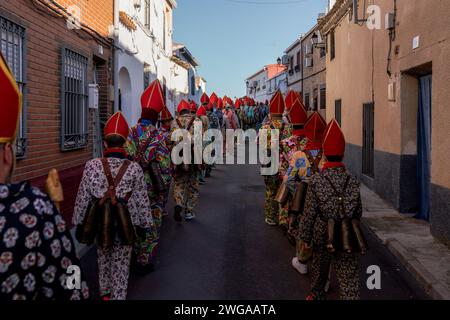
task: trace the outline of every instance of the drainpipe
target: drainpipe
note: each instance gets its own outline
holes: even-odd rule
[[[119,69],[118,71],[119,65],[119,10],[119,0],[114,0],[114,41],[115,45],[114,50],[114,112],[117,112],[119,109]]]

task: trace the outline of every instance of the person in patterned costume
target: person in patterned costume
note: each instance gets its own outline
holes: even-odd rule
[[[184,218],[187,220],[191,220],[195,218],[194,210],[199,196],[200,188],[198,177],[200,170],[199,166],[194,164],[180,164],[175,167],[173,179],[174,180],[173,193],[173,197],[175,202],[174,213],[174,217],[175,221],[180,222],[182,221],[182,215],[184,210]],[[191,113],[191,106],[186,101],[182,100],[177,109],[178,115],[172,123],[171,127],[172,135],[172,140],[174,137],[174,131],[179,129],[186,130],[191,134],[191,143],[193,143],[194,137],[194,126],[197,119],[195,115]]]
[[[206,132],[209,128],[210,124],[208,115],[208,111],[210,103],[208,95],[204,93],[201,98],[201,105],[198,109],[196,114],[197,118],[201,121],[202,127],[202,132]],[[206,183],[205,178],[210,176],[210,172],[208,169],[208,165],[204,164],[206,165],[202,165],[202,168],[198,176],[199,182],[202,186]],[[206,141],[202,141],[203,143],[203,149],[211,142],[207,140]]]
[[[165,107],[160,114],[159,123],[159,130],[164,139],[170,155],[173,146],[173,142],[171,139],[171,124],[174,118],[171,113],[167,107]],[[163,217],[168,215],[167,210],[167,205],[170,193],[170,188],[172,180],[173,174],[173,170],[174,170],[172,162],[170,160],[170,174],[166,177],[168,177],[169,181],[167,181],[167,189],[163,196],[163,214],[162,212]]]
[[[329,273],[330,265],[335,270],[339,286],[339,299],[355,300],[360,298],[359,266],[359,253],[348,253],[338,251],[332,254],[327,250],[328,226],[327,221],[331,219],[338,220],[347,217],[360,220],[362,216],[362,208],[359,181],[348,172],[342,162],[345,151],[345,139],[337,121],[333,119],[328,126],[325,132],[325,137],[323,141],[323,151],[326,161],[321,172],[312,176],[307,193],[304,213],[301,218],[299,237],[308,247],[313,249],[311,294],[306,299],[311,300],[317,300],[326,299],[325,287]]]
[[[76,199],[72,223],[76,226],[83,225],[87,211],[93,201],[99,199],[104,199],[108,191],[115,189],[114,197],[120,201],[126,201],[132,224],[136,230],[154,230],[152,214],[143,171],[139,164],[127,160],[127,153],[124,147],[129,133],[129,127],[123,115],[119,111],[108,120],[105,126],[104,132],[105,150],[104,157],[91,160],[86,163]],[[99,285],[100,293],[103,300],[126,300],[131,257],[133,246],[124,244],[117,232],[111,248],[97,247]],[[147,255],[143,254],[137,258],[148,261]],[[113,189],[111,184],[116,185]]]
[[[296,152],[292,155],[289,168],[284,179],[287,184],[289,190],[292,195],[295,191],[298,183],[303,183],[308,185],[312,175],[317,174],[322,167],[325,159],[322,155],[322,148],[321,143],[326,125],[319,113],[314,112],[307,121],[304,127],[304,134],[306,135],[307,143],[303,149]],[[298,239],[298,220],[301,216],[303,212],[294,212],[290,209],[289,214],[290,220],[288,232],[289,237],[293,239],[297,249],[297,255],[292,260],[292,265],[299,273],[304,274],[308,273],[307,265],[299,261],[302,242]]]
[[[0,84],[2,100],[0,107],[0,244],[0,301],[11,300],[83,300],[89,298],[89,290],[85,282],[81,281],[81,288],[72,290],[67,288],[67,268],[72,265],[80,265],[71,235],[65,221],[50,198],[38,189],[33,187],[27,182],[11,183],[15,165],[15,141],[21,109],[22,95],[7,64],[0,52]]]
[[[217,116],[215,110],[217,104],[218,98],[217,96],[214,92],[209,99],[209,102],[207,106],[206,110],[208,121],[208,129],[211,129],[220,130],[219,118]],[[211,175],[212,170],[214,166],[213,164],[205,164],[205,177],[210,177]],[[208,137],[208,144],[211,144],[213,142],[212,138],[209,134]]]
[[[282,115],[285,109],[285,102],[282,94],[279,89],[273,96],[270,102],[270,116],[267,122],[263,125],[259,134],[263,132],[267,132],[267,145],[260,144],[260,148],[264,148],[268,150],[268,154],[270,154],[271,144],[271,130],[274,129],[279,130],[279,139],[281,141],[289,137],[291,133],[286,125],[282,120]],[[277,174],[264,176],[264,180],[266,188],[265,195],[265,223],[272,226],[278,225],[279,205],[274,199],[276,195],[281,182],[278,171]]]
[[[166,144],[166,140],[162,132],[156,127],[160,112],[166,107],[162,89],[159,80],[154,80],[144,92],[141,97],[141,107],[142,105],[141,117],[137,124],[131,128],[127,141],[126,148],[130,159],[138,163],[143,170],[151,207],[155,230],[149,229],[144,237],[140,238],[135,248],[136,261],[133,261],[133,266],[135,271],[140,274],[153,270],[154,266],[154,258],[156,254],[159,241],[163,210],[165,205],[165,198],[171,179],[171,171],[170,150]]]
[[[304,131],[304,125],[307,119],[307,112],[297,93],[291,90],[286,97],[285,101],[286,105],[287,117],[293,129],[292,134],[290,137],[281,141],[280,168],[279,172],[280,176],[283,180],[289,167],[289,163],[292,156],[296,151],[303,150],[307,142]],[[284,206],[280,206],[279,223],[287,232],[289,229],[289,225],[292,225],[293,219],[289,219],[289,208],[290,204],[289,200]],[[286,233],[290,241],[294,241],[288,232]]]

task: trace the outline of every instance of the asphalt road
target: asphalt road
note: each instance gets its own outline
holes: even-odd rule
[[[166,217],[163,223],[161,243],[157,267],[154,272],[144,277],[130,279],[128,299],[178,299],[185,300],[200,299],[204,300],[213,299],[245,300],[268,299],[303,300],[307,296],[310,284],[309,277],[298,274],[290,264],[295,251],[278,227],[271,227],[264,224],[263,214],[264,194],[264,185],[257,166],[245,165],[218,166],[201,190],[200,200],[196,211],[197,217],[195,221],[178,224],[173,221],[172,216]],[[368,234],[371,251],[361,259],[361,283],[363,299],[427,299],[424,291],[418,286],[405,269],[400,266],[396,260],[369,232]],[[366,286],[366,267],[376,264],[382,271],[381,290],[369,291]],[[337,298],[337,284],[334,279],[329,298]],[[95,282],[95,277],[91,276],[91,280]]]
[[[213,175],[201,189],[201,193],[196,212],[197,220],[179,224],[172,220],[172,204],[169,203],[170,216],[164,219],[156,271],[144,277],[130,277],[128,298],[140,300],[154,299],[163,300],[204,300],[215,299],[238,300],[304,300],[308,294],[310,285],[309,277],[298,274],[291,266],[291,260],[295,253],[294,247],[288,242],[280,228],[268,226],[264,223],[263,213],[264,197],[264,183],[257,166],[248,165],[221,166],[213,171]],[[362,258],[360,264],[362,299],[372,300],[376,299],[389,300],[427,299],[425,292],[395,258],[376,238],[372,233],[366,230],[370,248],[369,253]],[[95,250],[91,250],[82,260],[82,266],[87,280],[95,294],[97,285]],[[367,275],[366,270],[369,265],[378,265],[382,271],[381,290],[368,290],[366,285]],[[330,299],[337,299],[337,283],[334,277],[329,295]]]

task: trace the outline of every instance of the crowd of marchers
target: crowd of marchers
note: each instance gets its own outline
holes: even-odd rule
[[[348,173],[343,162],[345,151],[345,139],[338,123],[333,119],[327,124],[318,112],[308,115],[299,93],[290,90],[284,99],[281,92],[277,90],[270,102],[269,118],[263,123],[262,129],[278,129],[280,133],[280,166],[277,174],[264,177],[266,189],[265,196],[265,224],[272,226],[282,226],[289,241],[295,248],[296,255],[292,260],[292,266],[302,275],[308,274],[308,264],[311,269],[311,291],[306,300],[325,300],[330,286],[331,270],[335,270],[339,286],[339,299],[354,300],[360,298],[359,263],[359,256],[367,251],[367,244],[359,224],[362,214],[362,208],[359,183],[355,177]],[[270,149],[270,142],[267,142],[265,148]]]
[[[337,122],[333,120],[327,125],[317,112],[308,117],[299,94],[290,91],[285,100],[278,90],[269,103],[258,103],[247,97],[233,101],[229,98],[203,94],[199,108],[194,101],[180,101],[175,118],[167,108],[160,81],[156,80],[143,92],[141,99],[141,118],[131,129],[121,112],[114,113],[104,127],[104,155],[86,162],[76,200],[73,217],[76,241],[97,248],[99,298],[103,300],[123,300],[127,298],[128,284],[130,273],[141,276],[153,271],[161,234],[161,227],[168,214],[168,199],[172,194],[174,204],[173,217],[177,224],[196,219],[195,209],[200,193],[200,185],[205,183],[215,165],[186,163],[174,165],[171,159],[171,151],[177,142],[172,139],[174,130],[182,129],[194,134],[194,125],[200,125],[204,131],[211,129],[225,130],[243,128],[280,129],[280,150],[281,166],[278,174],[264,177],[266,185],[265,220],[268,225],[281,225],[292,243],[296,243],[297,253],[291,264],[301,273],[307,273],[307,263],[312,256],[312,289],[308,299],[324,299],[331,266],[336,270],[342,299],[359,299],[358,255],[367,249],[358,223],[361,216],[361,203],[358,181],[348,174],[342,161],[345,148],[345,140]],[[22,95],[4,59],[0,55],[0,84],[2,94],[0,129],[0,299],[92,299],[82,271],[78,280],[68,271],[70,266],[80,266],[74,240],[58,208],[62,191],[56,172],[49,175],[45,193],[26,182],[11,183],[15,163],[14,142],[17,131]],[[203,140],[204,148],[214,141]],[[271,149],[268,141],[262,148]],[[193,144],[190,151],[195,152]]]

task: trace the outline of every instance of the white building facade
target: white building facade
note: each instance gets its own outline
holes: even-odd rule
[[[116,52],[115,61],[115,67],[117,75],[116,82],[116,100],[115,109],[123,112],[130,124],[135,124],[140,117],[141,107],[140,98],[145,88],[155,79],[160,80],[164,90],[168,108],[173,114],[175,106],[172,93],[177,80],[175,75],[177,71],[172,60],[172,49],[173,19],[172,12],[177,5],[175,0],[116,0],[114,33],[116,44],[119,48]],[[184,71],[178,71],[178,75]]]
[[[285,50],[285,55],[283,59],[286,64],[288,68],[287,75],[287,84],[288,90],[294,91],[302,93],[302,65],[303,65],[302,61],[303,57],[302,50],[302,42],[300,37]]]
[[[267,95],[267,86],[266,82],[268,78],[267,70],[265,66],[264,68],[260,70],[248,78],[246,80],[246,95],[251,98],[253,98],[256,102],[260,102],[264,103],[265,101],[270,99]]]

